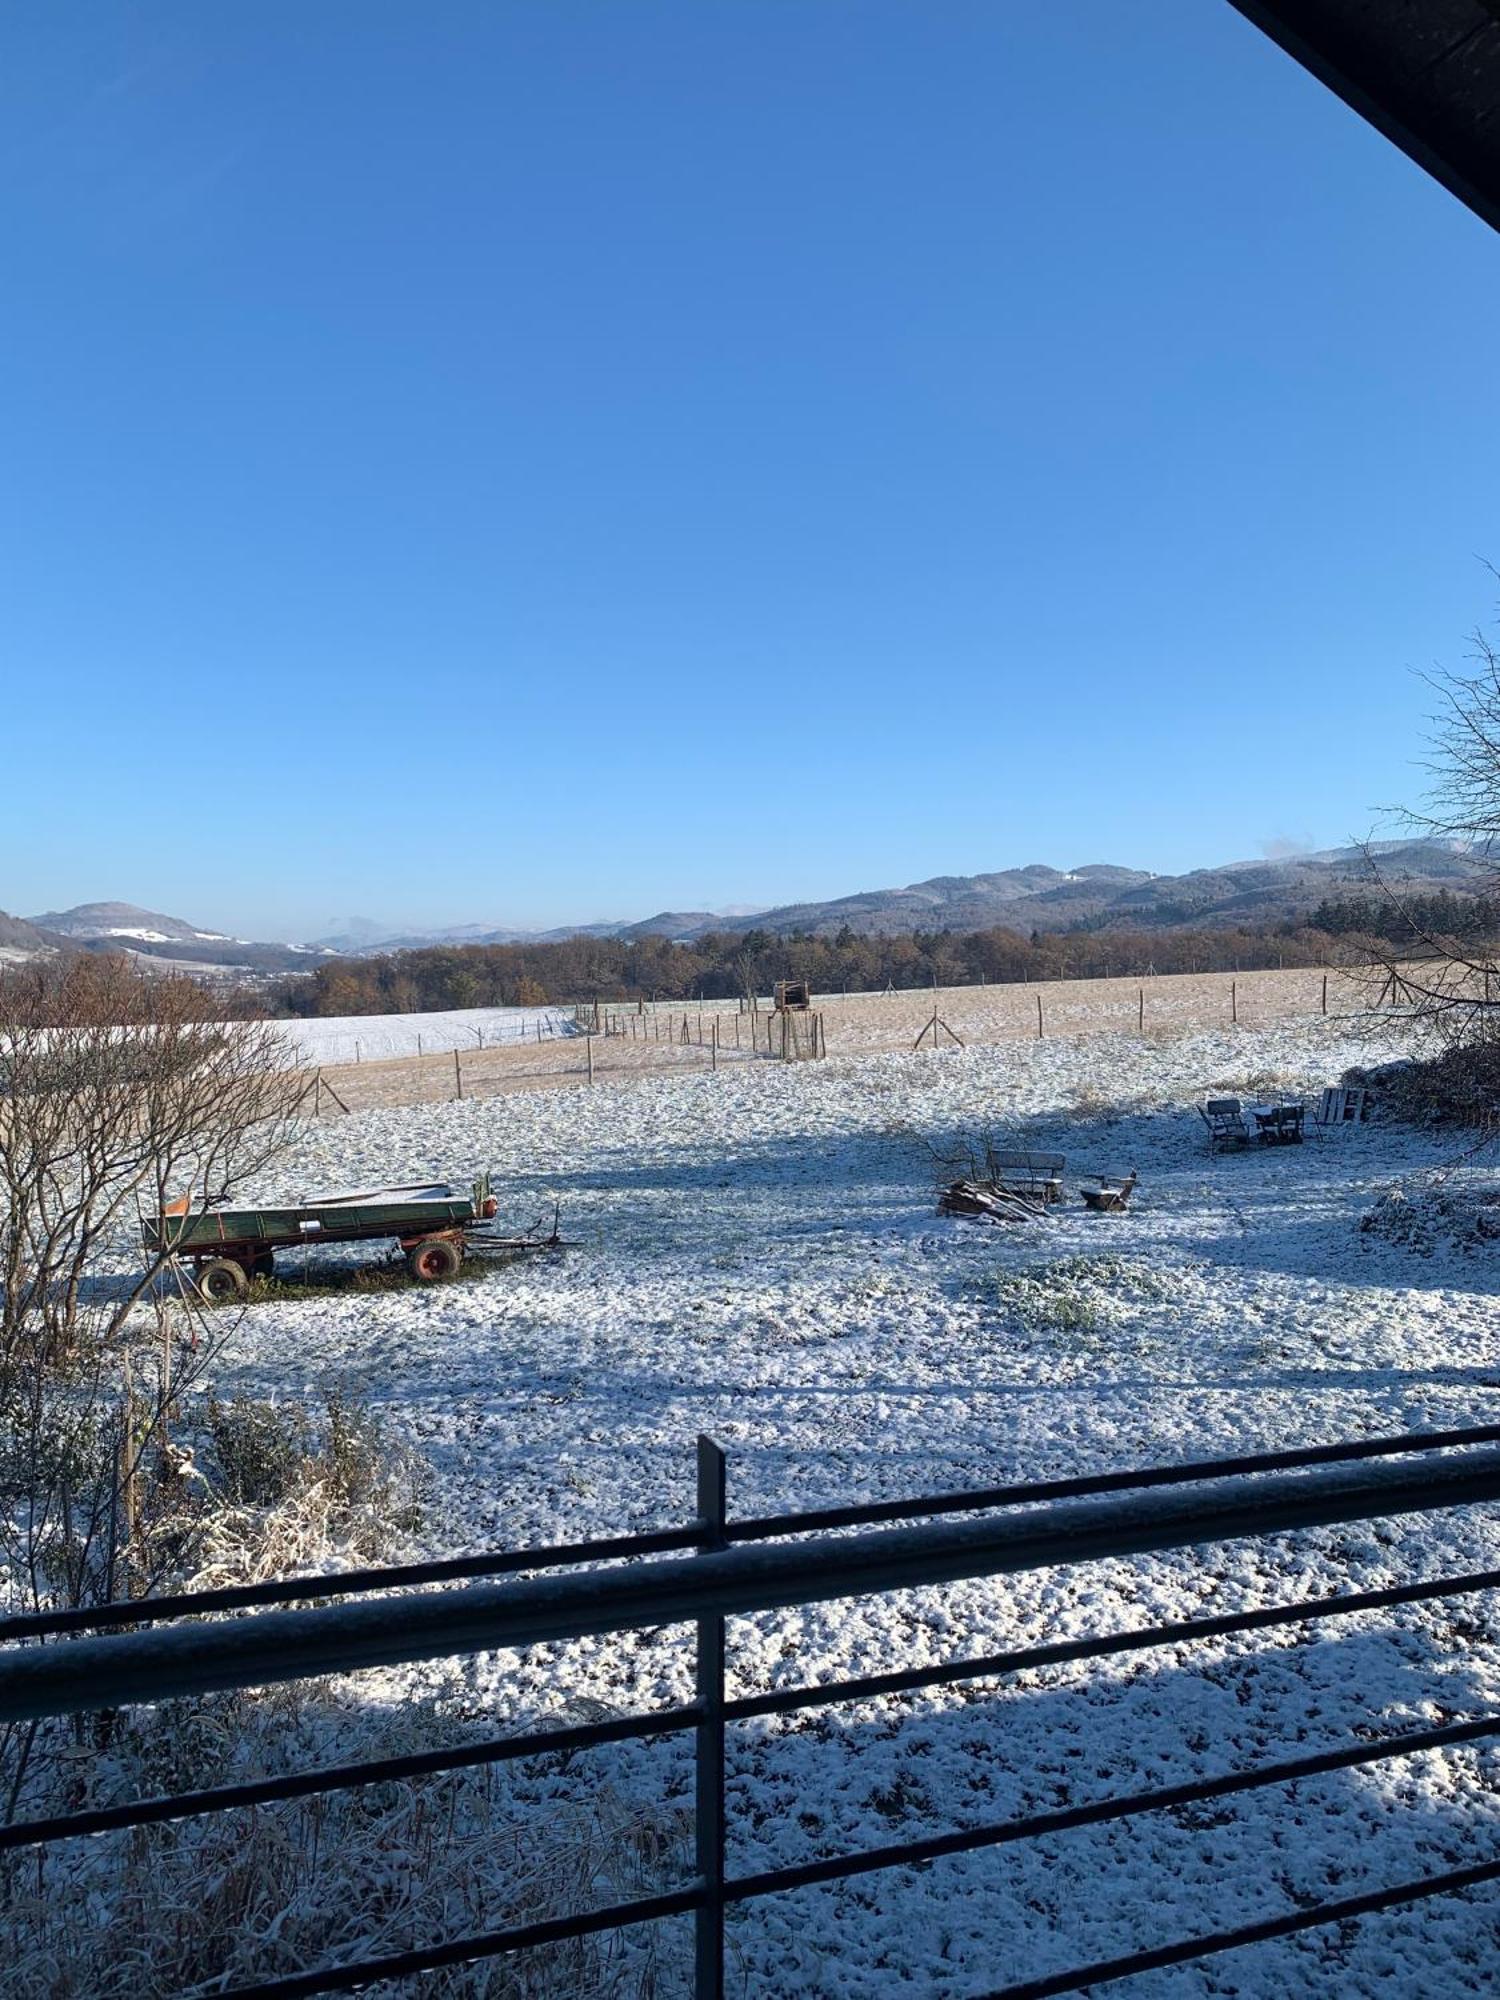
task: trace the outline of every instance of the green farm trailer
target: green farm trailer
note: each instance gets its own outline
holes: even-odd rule
[[[498,1207],[486,1174],[464,1195],[448,1184],[413,1184],[302,1198],[286,1206],[243,1208],[212,1201],[195,1205],[187,1198],[142,1221],[145,1252],[190,1264],[198,1294],[210,1304],[246,1297],[253,1279],[273,1276],[277,1251],[312,1245],[387,1240],[399,1246],[412,1277],[426,1283],[456,1276],[466,1254],[511,1254],[559,1245],[556,1218],[549,1236],[535,1229],[522,1236],[505,1236],[490,1228]]]

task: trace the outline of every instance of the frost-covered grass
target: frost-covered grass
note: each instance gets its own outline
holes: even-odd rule
[[[453,1288],[267,1301],[248,1316],[218,1393],[316,1399],[334,1385],[370,1403],[431,1468],[425,1544],[434,1553],[658,1526],[691,1516],[693,1438],[707,1430],[729,1450],[731,1509],[744,1514],[1493,1419],[1500,1410],[1495,1245],[1441,1229],[1417,1246],[1359,1224],[1394,1184],[1419,1198],[1445,1157],[1442,1143],[1389,1123],[1340,1129],[1301,1147],[1212,1156],[1192,1105],[1203,1090],[1270,1077],[1312,1089],[1393,1051],[1331,1024],[1304,1022],[1178,1039],[1079,1039],[721,1071],[614,1088],[377,1111],[309,1130],[286,1184],[496,1175],[517,1224],[560,1200],[572,1251]],[[745,1724],[731,1732],[731,1867],[738,1872],[1216,1772],[1493,1708],[1500,1695],[1500,1636],[1487,1598],[1332,1622],[1314,1645],[1294,1630]],[[753,1904],[731,1916],[731,1990],[749,1995],[969,1995],[1019,1977],[1500,1854],[1494,1755],[1480,1749],[1373,1768],[1192,1813],[1162,1814]],[[834,1604],[733,1622],[729,1654],[737,1692],[816,1680],[1500,1562],[1500,1532],[1479,1514],[1385,1523]],[[358,1676],[328,1692],[325,1755],[361,1742],[371,1718],[408,1713],[465,1732],[622,1710],[690,1690],[685,1634],[639,1635]],[[1480,1894],[1154,1976],[1131,1990],[1154,1995],[1480,1992],[1494,1957],[1493,1907]],[[1095,1217],[1075,1202],[1012,1230],[935,1215],[930,1148],[982,1127],[1069,1156],[1069,1174],[1141,1172],[1129,1213]],[[671,1740],[515,1768],[502,1795],[508,1824],[608,1795],[654,1829],[650,1881],[677,1880],[688,1861],[665,1829],[691,1800],[686,1743]],[[651,1949],[607,1969],[624,1990],[685,1991],[687,1931],[667,1925]],[[1473,1164],[1441,1175],[1445,1198],[1490,1176]]]

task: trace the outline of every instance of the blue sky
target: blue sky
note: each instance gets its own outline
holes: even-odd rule
[[[1462,661],[1464,632],[1493,613],[1500,372],[1485,359],[1500,315],[1500,240],[1217,0],[934,0],[434,0],[80,2],[0,18],[0,730],[0,906],[21,913],[116,896],[255,935],[310,936],[353,910],[396,922],[552,922],[798,898],[1039,860],[1181,868],[1367,832],[1380,806],[1420,790],[1421,667]]]

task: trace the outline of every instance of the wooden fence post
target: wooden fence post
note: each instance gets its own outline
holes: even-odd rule
[[[1231,980],[1231,1009],[1232,1023],[1237,1024],[1237,981]]]
[[[591,1032],[586,1033],[587,1077],[590,1084],[594,1083],[594,1061],[592,1047],[593,1036]]]
[[[1322,981],[1322,1012],[1326,1017],[1328,1010],[1328,977],[1325,971]]]
[[[463,1095],[459,1050],[455,1047],[453,1052],[455,1076],[455,1092],[457,1101],[462,1101]]]
[[[1144,987],[1139,989],[1138,1006],[1138,1032],[1144,1033]]]
[[[718,1018],[716,1013],[712,1020],[711,1057],[711,1069],[716,1071],[718,1066],[719,1032]]]
[[[1041,994],[1039,990],[1036,996],[1037,1020],[1037,1039],[1044,1039],[1044,1025],[1043,1002]]]

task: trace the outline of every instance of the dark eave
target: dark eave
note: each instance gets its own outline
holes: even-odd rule
[[[1500,0],[1229,0],[1231,4],[1488,223],[1500,230]]]

